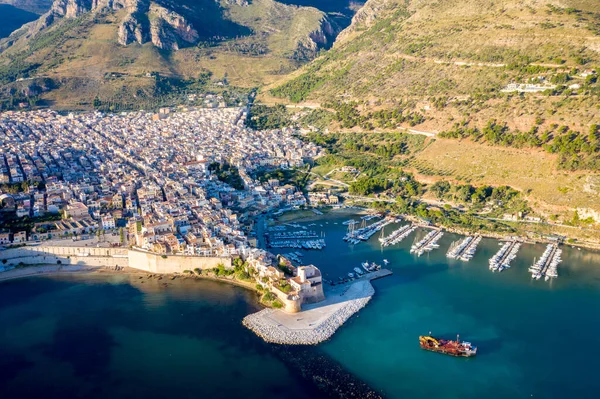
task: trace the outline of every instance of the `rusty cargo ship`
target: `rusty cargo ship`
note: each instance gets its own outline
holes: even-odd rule
[[[458,334],[456,341],[437,338],[430,335],[425,336],[420,336],[419,341],[421,348],[430,351],[458,357],[471,357],[476,355],[477,351],[477,347],[471,344],[470,342],[460,341]]]

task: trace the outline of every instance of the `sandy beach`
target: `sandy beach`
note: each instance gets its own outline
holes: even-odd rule
[[[13,269],[8,271],[0,272],[0,282],[8,281],[15,279],[39,276],[45,276],[57,274],[70,274],[74,273],[101,274],[137,274],[142,272],[130,268],[115,270],[114,268],[94,267],[74,265],[44,265],[42,266],[31,266]]]

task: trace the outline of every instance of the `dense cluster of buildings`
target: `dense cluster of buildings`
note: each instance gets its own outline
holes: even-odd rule
[[[1,210],[15,210],[18,217],[39,217],[60,214],[62,219],[37,223],[27,239],[38,240],[93,234],[99,230],[117,230],[129,237],[129,243],[144,249],[164,253],[182,253],[194,255],[233,255],[251,244],[248,233],[253,215],[275,208],[307,205],[307,198],[293,186],[280,184],[276,181],[261,183],[251,177],[257,168],[289,168],[303,165],[305,161],[318,155],[319,149],[294,137],[292,130],[256,131],[245,127],[246,111],[242,108],[218,108],[173,112],[162,118],[156,118],[146,111],[117,114],[89,113],[64,115],[48,110],[32,112],[8,112],[0,115],[0,186],[5,199]],[[214,172],[212,166],[226,164],[237,173],[244,186],[244,190],[236,190]]]
[[[279,298],[288,311],[299,311],[301,303],[323,300],[321,272],[313,266],[295,268],[289,264],[290,277],[286,277],[279,266],[281,261],[258,247],[252,231],[254,216],[267,211],[316,203],[336,203],[327,193],[306,196],[291,185],[282,185],[277,179],[262,183],[252,177],[258,169],[302,167],[305,161],[319,155],[319,148],[296,138],[292,129],[257,131],[245,127],[246,111],[241,108],[215,108],[170,112],[163,110],[158,118],[151,113],[139,112],[117,114],[89,113],[64,115],[48,110],[32,112],[9,112],[0,114],[0,217],[10,214],[11,218],[38,217],[31,231],[0,230],[0,244],[17,244],[29,241],[43,241],[70,237],[77,239],[108,232],[120,236],[122,242],[142,250],[167,255],[242,257],[246,262],[247,272]],[[234,173],[238,189],[227,179]],[[219,174],[227,170],[227,177]]]

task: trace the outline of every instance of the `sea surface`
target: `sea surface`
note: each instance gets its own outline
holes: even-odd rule
[[[381,250],[376,235],[367,243],[351,246],[340,240],[345,233],[344,217],[329,216],[317,221],[300,223],[324,234],[328,244],[324,251],[303,251],[305,263],[315,263],[331,281],[345,276],[363,261],[389,260],[394,275],[374,282],[376,293],[371,302],[339,330],[331,340],[316,347],[292,348],[266,344],[241,325],[242,317],[259,309],[253,292],[221,283],[189,280],[161,281],[118,275],[80,275],[31,278],[0,283],[0,397],[89,398],[305,398],[334,397],[346,388],[357,398],[366,397],[365,390],[352,390],[364,383],[386,398],[596,398],[598,393],[597,367],[600,351],[596,341],[600,333],[600,253],[565,247],[558,280],[533,282],[526,268],[544,251],[544,245],[523,245],[511,269],[496,274],[488,270],[488,260],[499,247],[497,240],[484,239],[471,262],[449,261],[445,255],[449,246],[461,236],[445,233],[440,248],[419,258],[408,253],[411,243],[428,232],[420,229],[398,245]],[[449,357],[420,350],[417,336],[431,332],[435,335],[452,338],[457,334],[479,346],[478,357],[467,359]]]
[[[13,31],[20,28],[24,24],[35,20],[40,17],[36,14],[20,9],[8,4],[0,4],[0,38],[8,37]]]

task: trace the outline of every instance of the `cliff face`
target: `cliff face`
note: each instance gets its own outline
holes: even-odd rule
[[[177,50],[183,45],[197,43],[199,36],[197,31],[185,17],[161,4],[162,0],[153,1],[145,0],[55,0],[50,10],[41,16],[39,20],[24,27],[18,36],[27,38],[35,35],[61,18],[76,18],[85,13],[109,10],[113,11],[126,10],[126,14],[119,23],[118,34],[118,43],[125,46],[134,42],[141,44],[151,42],[157,47],[161,49]]]
[[[102,10],[127,10],[127,15],[119,22],[118,41],[121,45],[127,45],[135,42],[141,44],[151,41],[157,47],[163,49],[178,50],[181,43],[193,44],[197,42],[199,35],[192,25],[181,15],[156,2],[152,2],[148,0],[55,0],[50,12],[56,17],[75,18],[86,12]]]
[[[337,39],[338,42],[342,42],[346,40],[359,30],[361,30],[369,27],[377,21],[382,13],[393,9],[398,5],[399,1],[395,0],[368,0],[356,13],[353,17],[350,25],[340,33]]]

